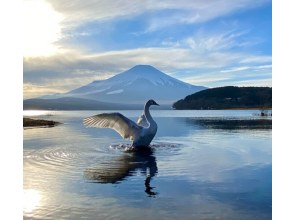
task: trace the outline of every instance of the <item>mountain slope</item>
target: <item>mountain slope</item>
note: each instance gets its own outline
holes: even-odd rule
[[[272,88],[268,87],[241,87],[227,86],[225,87],[213,88],[200,91],[186,97],[178,101],[173,104],[173,108],[181,110],[184,109],[225,109],[248,108],[272,108]]]
[[[62,96],[71,97],[75,97],[91,99],[102,101],[104,102],[119,103],[140,104],[145,101],[152,98],[163,104],[170,104],[182,97],[205,88],[200,86],[195,86],[181,81],[171,77],[151,66],[147,65],[138,65],[126,71],[108,79],[95,81],[89,84],[66,93]]]
[[[150,99],[155,99],[158,103],[171,106],[172,103],[181,98],[189,94],[205,89],[207,87],[199,86],[195,86],[176,79],[168,75],[149,65],[137,65],[130,69],[105,80],[98,80],[76,89],[62,94],[49,95],[41,97],[43,105],[47,101],[48,104],[52,99],[69,98],[91,100],[113,104],[117,103],[137,105],[141,105]],[[34,101],[37,102],[41,100],[39,99]],[[26,101],[25,99],[24,104],[25,106]],[[48,107],[47,103],[45,107]]]

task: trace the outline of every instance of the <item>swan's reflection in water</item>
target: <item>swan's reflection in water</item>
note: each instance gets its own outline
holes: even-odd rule
[[[148,150],[130,152],[126,152],[119,156],[105,161],[101,163],[96,167],[91,168],[87,168],[84,172],[84,176],[86,180],[97,183],[102,183],[106,184],[108,183],[117,184],[125,180],[129,177],[135,175],[139,172],[146,177],[145,182],[145,190],[146,194],[150,197],[155,197],[158,193],[154,191],[154,187],[150,186],[151,179],[157,174],[158,170],[155,157],[152,149]]]

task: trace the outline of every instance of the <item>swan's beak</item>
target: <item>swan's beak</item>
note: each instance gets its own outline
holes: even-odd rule
[[[161,106],[159,104],[155,102],[154,105]]]

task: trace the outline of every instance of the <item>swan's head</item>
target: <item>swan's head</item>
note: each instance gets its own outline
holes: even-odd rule
[[[150,106],[152,105],[156,105],[159,106],[158,102],[157,104],[153,99],[149,100],[148,101],[146,104]]]

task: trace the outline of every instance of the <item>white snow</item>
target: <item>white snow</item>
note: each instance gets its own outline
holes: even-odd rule
[[[119,89],[117,90],[116,90],[109,92],[106,93],[107,95],[116,94],[122,93],[124,90],[123,89]]]
[[[96,93],[102,92],[110,88],[109,86],[108,88],[95,90],[94,89],[91,91],[89,91],[82,93],[79,94],[84,95],[92,94],[94,90],[95,94]]]
[[[93,83],[83,86],[81,90],[77,89],[74,93],[70,93],[67,95],[72,95],[72,97],[78,97],[82,96],[84,98],[95,99],[100,101],[111,102],[128,102],[132,100],[142,99],[142,103],[146,101],[146,97],[152,97],[158,100],[158,102],[166,100],[170,100],[175,101],[199,90],[197,87],[181,81],[170,76],[158,70],[151,66],[138,65],[124,72],[118,74],[108,79],[101,81],[98,83]],[[145,81],[149,88],[148,90],[143,86]],[[161,97],[163,96],[160,91],[164,91],[165,97]],[[65,96],[65,94],[60,94],[61,97]]]

